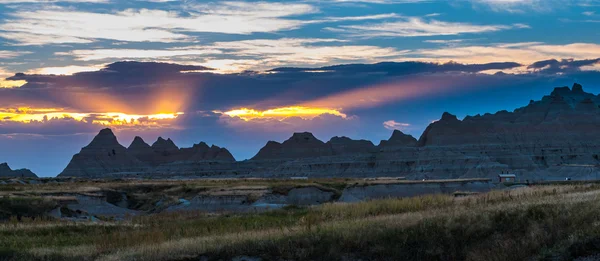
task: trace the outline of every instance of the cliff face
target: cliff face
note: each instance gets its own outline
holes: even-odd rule
[[[7,163],[4,163],[0,164],[0,177],[19,177],[38,178],[36,177],[38,176],[28,169],[24,169],[12,170]]]

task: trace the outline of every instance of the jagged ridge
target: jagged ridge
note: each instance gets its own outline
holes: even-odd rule
[[[492,114],[469,116],[461,120],[449,113],[444,113],[439,120],[429,125],[418,140],[399,131],[394,131],[389,140],[382,141],[377,147],[369,141],[352,139],[345,137],[335,137],[327,142],[320,141],[310,133],[294,133],[292,137],[282,143],[270,140],[250,161],[236,162],[226,149],[201,143],[189,148],[180,149],[170,140],[159,139],[151,147],[137,137],[127,151],[136,160],[145,165],[156,166],[161,174],[176,175],[193,175],[227,177],[274,177],[307,176],[331,177],[346,176],[405,176],[411,178],[450,178],[495,177],[498,173],[509,171],[517,173],[524,178],[535,179],[561,178],[567,176],[581,178],[590,177],[599,173],[597,166],[600,165],[600,141],[597,134],[600,124],[600,96],[586,93],[581,85],[575,84],[572,88],[564,87],[555,88],[551,94],[511,112],[502,111]],[[120,146],[111,135],[96,139],[80,153],[84,155],[89,152],[110,154],[111,147]],[[102,161],[102,166],[115,166],[103,161],[102,154],[97,161]],[[98,146],[99,141],[105,141],[112,146]],[[203,164],[204,160],[219,162],[214,164]],[[121,148],[114,150],[121,154]],[[181,162],[195,162],[185,165]]]

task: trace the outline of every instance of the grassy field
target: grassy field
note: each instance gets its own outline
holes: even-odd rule
[[[240,256],[260,257],[264,260],[525,260],[568,260],[593,254],[600,250],[600,185],[592,184],[549,185],[461,197],[446,195],[425,196],[413,198],[380,200],[350,204],[328,204],[307,208],[293,208],[258,214],[209,214],[194,212],[185,212],[134,217],[125,221],[111,222],[70,222],[23,218],[19,221],[15,219],[0,224],[0,260],[199,260],[201,256],[213,260],[227,260]],[[48,207],[49,202],[39,201],[34,204]]]

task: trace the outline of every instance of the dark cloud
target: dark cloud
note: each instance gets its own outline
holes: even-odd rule
[[[395,77],[399,77],[420,74],[430,74],[450,72],[463,72],[470,73],[493,69],[510,69],[520,65],[516,63],[496,63],[477,65],[469,65],[454,63],[439,64],[419,62],[385,63],[331,66],[316,69],[328,71],[328,73],[302,73],[307,69],[293,68],[273,70],[274,74],[246,73],[225,75],[208,73],[180,73],[184,71],[206,71],[207,67],[159,63],[119,62],[105,66],[101,71],[79,73],[68,76],[18,74],[8,79],[13,80],[25,80],[29,83],[20,88],[8,90],[0,90],[0,106],[9,106],[10,102],[25,101],[30,104],[44,104],[48,106],[67,107],[83,110],[97,110],[94,100],[102,95],[115,101],[125,101],[129,106],[118,106],[120,110],[134,110],[146,112],[154,109],[153,101],[169,95],[181,94],[187,100],[177,109],[188,111],[223,109],[242,106],[249,106],[260,108],[293,104],[352,89],[359,88],[391,80]],[[179,97],[168,97],[164,99],[174,100]],[[87,99],[91,102],[81,102]]]
[[[464,64],[452,62],[440,64],[441,63],[412,62],[408,62],[385,62],[374,64],[355,64],[339,65],[316,68],[302,68],[284,67],[271,70],[273,72],[298,73],[326,73],[351,74],[378,73],[388,75],[406,75],[424,73],[462,72],[469,72],[471,73],[489,70],[499,70],[516,68],[522,65],[514,62],[502,62],[482,64]]]
[[[544,73],[551,74],[572,72],[581,70],[581,67],[594,65],[596,64],[600,64],[600,58],[595,59],[578,60],[570,59],[564,59],[560,60],[553,59],[541,61],[536,62],[528,66],[528,69],[532,69],[539,73]]]
[[[376,143],[392,134],[381,123],[390,120],[411,124],[409,133],[418,137],[430,122],[438,119],[445,110],[461,117],[517,108],[550,93],[554,87],[582,83],[587,92],[600,93],[600,71],[566,70],[562,73],[533,72],[528,74],[503,74],[491,75],[472,72],[497,68],[511,68],[511,64],[475,65],[446,64],[444,69],[426,70],[428,63],[401,63],[361,65],[366,73],[350,73],[357,68],[340,66],[337,72],[321,73],[306,73],[302,72],[266,74],[250,73],[221,75],[209,73],[178,73],[182,67],[167,72],[139,75],[144,66],[161,66],[156,64],[132,64],[124,63],[98,72],[81,73],[70,76],[45,76],[23,75],[14,76],[31,81],[24,88],[0,89],[0,108],[10,106],[26,106],[48,108],[64,107],[88,113],[122,110],[122,112],[143,114],[161,106],[178,105],[185,114],[161,126],[113,126],[122,145],[129,145],[134,136],[139,135],[151,143],[159,136],[170,137],[180,146],[188,147],[201,141],[226,147],[239,159],[251,158],[269,140],[284,141],[295,131],[310,131],[323,140],[342,135],[358,139],[367,139]],[[89,142],[103,126],[66,118],[29,123],[0,122],[0,147],[16,147],[10,150],[0,151],[0,158],[18,167],[28,167],[43,175],[56,175],[67,163],[70,157]],[[409,89],[422,88],[418,79],[434,80],[442,84],[451,83],[452,87],[439,92],[429,90],[424,94],[351,110],[342,110],[350,119],[325,114],[310,120],[294,117],[283,119],[266,119],[250,121],[227,117],[211,111],[243,107],[264,109],[282,105],[292,105],[362,89],[371,89],[383,85],[393,87],[385,90],[391,92],[407,91],[406,83],[414,83]],[[562,63],[564,69],[594,64],[589,61],[571,61]],[[396,67],[395,71],[412,72],[407,74],[379,73],[387,66]],[[31,159],[44,157],[43,161],[31,161]],[[535,67],[547,67],[542,63],[537,63]],[[120,68],[131,64],[132,69]],[[403,66],[410,68],[405,70],[397,69]],[[89,120],[98,119],[93,114]]]

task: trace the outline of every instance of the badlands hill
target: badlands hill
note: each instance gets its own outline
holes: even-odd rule
[[[146,143],[142,138],[136,137],[128,148],[126,148],[120,144],[111,129],[103,129],[92,141],[89,145],[83,148],[78,154],[74,155],[71,161],[65,169],[59,176],[65,177],[102,177],[110,174],[127,175],[143,175],[152,173],[155,168],[162,165],[166,165],[177,162],[215,162],[213,161],[235,162],[235,160],[228,150],[215,146],[209,147],[203,142],[190,148],[178,148],[170,138],[166,140],[161,137],[151,146]]]
[[[0,178],[10,177],[11,178],[16,177],[20,177],[37,178],[37,175],[32,172],[32,171],[28,169],[24,169],[12,170],[7,163],[3,163],[1,164],[0,165]]]
[[[86,147],[74,159],[60,176],[102,176],[118,173],[122,174],[131,173],[156,176],[265,177],[288,177],[292,176],[335,177],[401,176],[413,179],[464,178],[494,177],[503,172],[514,172],[522,178],[531,180],[572,178],[577,179],[595,178],[599,172],[597,167],[600,163],[600,141],[597,137],[600,124],[600,96],[586,93],[581,85],[575,84],[572,88],[566,87],[555,88],[551,94],[544,97],[512,112],[502,111],[492,114],[469,116],[462,120],[449,113],[444,113],[440,120],[429,125],[418,140],[397,130],[392,133],[390,139],[382,141],[376,146],[369,141],[352,139],[345,137],[335,137],[327,142],[319,140],[310,133],[296,133],[289,139],[283,142],[270,141],[250,160],[237,162],[226,149],[201,143],[189,148],[179,149],[172,140],[159,138],[151,147],[139,137],[126,149],[119,144],[110,130],[104,130]]]

